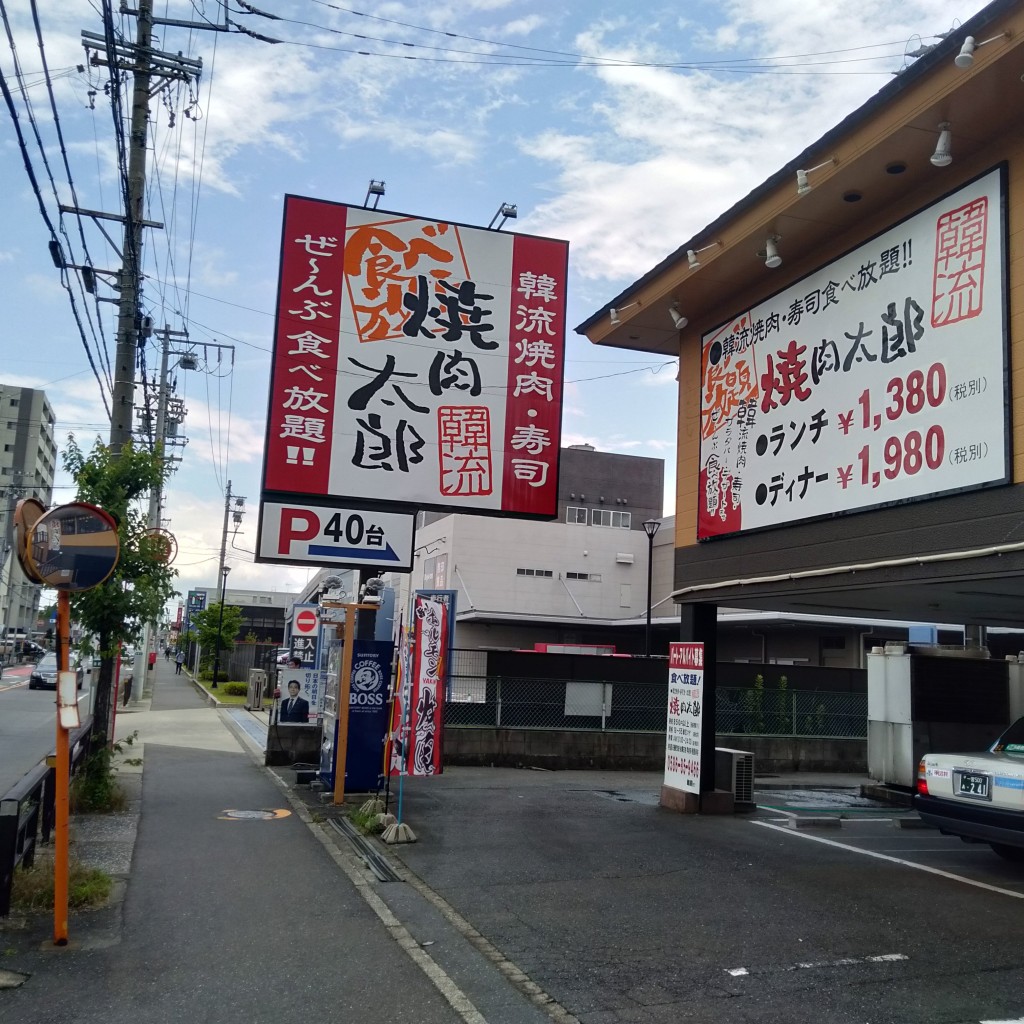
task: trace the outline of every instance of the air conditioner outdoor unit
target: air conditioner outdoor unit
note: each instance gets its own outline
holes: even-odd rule
[[[715,770],[716,788],[727,789],[732,792],[737,809],[743,809],[742,804],[752,809],[754,805],[754,757],[752,753],[733,749],[715,747]]]

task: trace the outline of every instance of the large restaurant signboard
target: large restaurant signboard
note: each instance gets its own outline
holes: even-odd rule
[[[704,539],[1004,483],[1009,480],[1008,369],[1006,313],[1005,167],[997,167],[705,335],[702,340],[700,474],[698,496],[698,539]]]
[[[564,241],[476,228],[289,195],[285,201],[280,278],[263,485],[263,496],[393,510],[443,509],[550,519],[556,515],[563,382],[567,246]]]

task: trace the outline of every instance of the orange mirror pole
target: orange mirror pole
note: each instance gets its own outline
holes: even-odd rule
[[[57,704],[56,747],[54,896],[54,945],[65,946],[68,942],[69,839],[69,800],[70,766],[69,731],[61,723],[59,706],[60,698],[60,687],[58,683],[56,697]],[[66,591],[60,589],[58,593],[57,636],[58,673],[68,672],[70,663],[70,597]]]

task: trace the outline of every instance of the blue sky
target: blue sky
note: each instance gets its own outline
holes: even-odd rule
[[[167,492],[166,515],[179,542],[180,589],[215,584],[225,481],[247,499],[248,514],[229,554],[232,586],[295,590],[308,572],[252,562],[266,407],[283,195],[290,193],[361,204],[371,178],[387,182],[380,208],[486,226],[502,202],[517,203],[520,217],[506,227],[570,240],[569,323],[574,326],[807,146],[914,60],[907,55],[981,10],[979,0],[827,0],[719,0],[715,2],[564,0],[472,0],[451,4],[387,2],[350,8],[321,0],[259,0],[256,15],[231,0],[233,23],[282,42],[273,45],[246,35],[158,26],[156,46],[204,60],[198,87],[172,86],[152,100],[147,216],[167,226],[146,235],[144,308],[156,325],[187,331],[199,354],[200,369],[176,373],[189,442]],[[101,391],[47,245],[50,237],[7,111],[0,146],[0,287],[4,297],[2,382],[46,389],[58,419],[59,442],[72,430],[83,444],[109,432]],[[574,334],[568,339],[563,443],[588,442],[602,449],[666,459],[666,513],[673,507],[676,416],[675,366],[662,358],[596,348]],[[36,1],[57,116],[79,207],[120,211],[112,117],[103,68],[75,69],[85,60],[80,31],[102,32],[99,0]],[[58,203],[73,202],[41,65],[30,0],[5,0],[14,47],[0,43],[0,58],[49,219],[59,225]],[[76,282],[72,285],[97,367],[113,359],[114,305],[85,306]],[[155,1],[158,16],[220,22],[224,12],[213,0]],[[84,223],[85,240],[95,266],[116,268],[119,259],[93,223]],[[65,214],[70,260],[83,261],[78,222]],[[134,19],[114,15],[116,27],[133,37]],[[54,180],[52,187],[32,127],[37,126]],[[152,341],[144,353],[150,374],[160,358]],[[54,500],[73,493],[62,476]],[[204,342],[235,346],[231,352],[202,347]]]

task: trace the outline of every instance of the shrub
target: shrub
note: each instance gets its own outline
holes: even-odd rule
[[[199,678],[201,681],[210,682],[213,678],[213,673],[212,669],[203,669],[199,674]],[[230,677],[228,671],[224,669],[219,669],[217,675],[218,683],[228,681]]]
[[[231,696],[245,696],[248,692],[248,687],[246,683],[238,681],[225,683],[221,688],[222,692],[226,695]]]
[[[131,746],[139,733],[135,733],[114,744],[112,750],[104,744],[87,756],[79,773],[70,782],[69,799],[71,813],[108,813],[124,810],[127,805],[127,797],[117,781],[112,761],[115,753],[123,753],[126,745]]]

